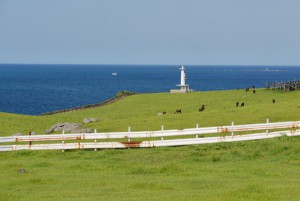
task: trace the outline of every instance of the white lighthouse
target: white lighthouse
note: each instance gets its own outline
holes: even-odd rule
[[[181,71],[180,84],[176,85],[177,86],[181,87],[180,88],[179,90],[172,90],[169,92],[174,93],[186,93],[190,91],[189,87],[190,86],[185,83],[186,77],[184,70],[185,70],[184,66],[182,65],[180,69]]]

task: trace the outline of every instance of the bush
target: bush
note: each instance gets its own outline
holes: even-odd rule
[[[127,96],[137,94],[134,92],[132,92],[124,90],[120,92],[115,95],[116,99],[118,97],[124,96]]]

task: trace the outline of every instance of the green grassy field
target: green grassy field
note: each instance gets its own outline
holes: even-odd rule
[[[229,200],[254,200],[258,201],[267,200],[281,200],[298,201],[300,196],[299,188],[300,184],[300,159],[300,142],[298,137],[283,137],[274,139],[233,143],[224,143],[207,145],[161,148],[114,150],[86,151],[70,151],[66,152],[54,151],[24,151],[0,153],[1,157],[0,167],[1,171],[0,178],[1,200],[29,200],[129,200]],[[18,173],[19,168],[24,168],[27,172],[23,174]]]
[[[140,149],[106,150],[91,151],[87,150],[62,151],[21,151],[0,153],[0,200],[110,200],[241,200],[281,200],[299,200],[300,194],[300,142],[299,137],[288,137],[284,136],[280,138],[255,141],[211,144],[177,147]],[[129,125],[134,130],[159,130],[162,124],[167,129],[178,129],[194,127],[197,122],[201,126],[208,126],[229,125],[232,120],[237,124],[260,123],[265,122],[268,117],[271,122],[300,120],[300,91],[292,92],[269,91],[261,89],[254,94],[240,90],[204,92],[198,92],[187,94],[170,94],[166,93],[134,95],[112,104],[99,108],[46,116],[31,116],[0,113],[0,134],[4,136],[19,132],[26,133],[30,130],[40,133],[54,124],[60,122],[81,122],[83,118],[92,117],[98,118],[98,122],[87,124],[86,127],[95,128],[99,131],[126,131]],[[245,108],[235,108],[235,101],[245,102]],[[182,108],[182,114],[172,114],[176,108]],[[204,103],[206,107],[205,111],[199,114],[198,110]],[[21,174],[17,171],[23,167],[27,173]],[[166,111],[167,115],[157,116],[160,111]],[[276,104],[271,103],[272,98],[276,98]]]
[[[147,94],[133,95],[112,104],[94,109],[90,109],[46,116],[35,116],[17,115],[5,113],[0,113],[0,136],[8,136],[15,133],[20,133],[27,134],[30,130],[42,134],[54,124],[66,122],[79,123],[85,118],[93,117],[98,119],[98,122],[88,124],[84,127],[95,129],[99,132],[116,131],[126,131],[130,125],[132,131],[151,130],[159,130],[163,124],[165,129],[179,129],[195,127],[198,122],[200,127],[228,125],[233,121],[237,124],[242,124],[261,123],[266,122],[266,118],[270,118],[270,122],[300,120],[300,91],[288,92],[270,91],[261,89],[255,94],[241,90],[199,92],[184,94],[171,94],[167,93]],[[245,102],[245,107],[235,107],[236,101]],[[202,104],[205,104],[205,111],[200,113],[198,111]],[[157,112],[167,111],[167,115],[157,116]],[[175,110],[180,108],[183,114],[173,114]],[[273,98],[276,100],[276,104],[271,103]]]

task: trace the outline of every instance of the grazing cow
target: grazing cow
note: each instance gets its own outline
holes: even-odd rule
[[[253,94],[257,93],[256,92],[256,90],[253,90]]]
[[[180,113],[181,115],[181,109],[177,109],[174,113],[175,114]]]
[[[245,105],[243,101],[241,104],[241,108],[242,107]]]
[[[236,107],[240,106],[239,105],[239,102],[236,102]]]
[[[202,105],[201,109],[200,107],[198,111],[200,112],[204,110],[205,109],[205,105]]]
[[[272,99],[272,102],[275,103],[275,99]]]
[[[164,111],[161,113],[166,114],[166,112]]]
[[[249,88],[245,88],[247,89],[244,91],[248,92],[249,90]]]

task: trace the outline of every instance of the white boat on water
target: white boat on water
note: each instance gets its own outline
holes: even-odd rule
[[[117,72],[115,72],[111,74],[113,75],[111,76],[116,76],[117,74]]]

